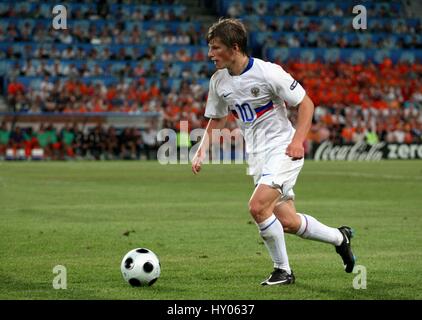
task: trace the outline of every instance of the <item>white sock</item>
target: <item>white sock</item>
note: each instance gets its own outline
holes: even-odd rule
[[[269,218],[258,224],[257,224],[262,238],[268,250],[272,260],[274,263],[274,268],[284,269],[290,275],[291,271],[289,264],[285,242],[283,228],[279,220],[278,220],[273,213]]]
[[[341,232],[336,228],[329,227],[323,224],[311,216],[299,213],[301,220],[301,225],[299,229],[296,234],[297,235],[305,239],[309,239],[323,242],[332,244],[336,246],[340,245],[343,241],[343,236]]]

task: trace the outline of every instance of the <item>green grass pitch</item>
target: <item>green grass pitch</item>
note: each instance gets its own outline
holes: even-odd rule
[[[366,289],[354,289],[354,278],[363,273],[345,274],[340,258],[331,245],[301,239],[293,235],[286,235],[289,258],[298,282],[291,286],[262,287],[258,284],[272,271],[272,264],[246,206],[254,187],[244,165],[205,165],[199,176],[192,175],[189,165],[161,165],[155,162],[80,162],[0,163],[0,299],[277,299],[422,299],[422,293],[422,161],[344,162],[306,162],[295,188],[297,210],[312,215],[330,226],[350,225],[357,231],[352,245],[358,258],[357,264],[366,267]],[[133,288],[123,281],[120,271],[120,262],[125,253],[136,247],[148,247],[159,255],[162,266],[161,278],[151,287]],[[61,264],[67,269],[67,290],[55,290],[52,285],[55,275],[52,268]]]

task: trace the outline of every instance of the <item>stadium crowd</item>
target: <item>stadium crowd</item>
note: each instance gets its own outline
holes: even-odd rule
[[[69,1],[65,4],[72,7],[68,15],[72,19],[107,19],[114,18],[142,20],[182,20],[189,19],[189,16],[186,16],[183,7],[180,9],[183,11],[176,12],[168,6],[178,5],[178,0],[144,0],[140,1],[134,0],[117,1],[111,0],[98,0],[94,2],[88,0]],[[0,18],[14,18],[47,19],[51,19],[51,4],[47,3],[43,5],[37,1],[23,1],[17,4],[11,3],[5,5],[0,8]],[[138,5],[143,4],[143,9],[148,8],[144,11],[139,7],[132,11],[129,10],[131,5]],[[152,5],[157,6],[163,6],[158,10],[153,10],[147,7]],[[121,4],[127,5],[122,7]]]
[[[88,28],[76,27],[65,32],[53,30],[40,21],[46,17],[36,3],[31,10],[10,6],[0,11],[0,16],[5,19],[0,26],[0,58],[9,63],[4,75],[6,79],[5,95],[11,112],[68,114],[83,113],[121,112],[132,114],[147,112],[159,112],[164,120],[164,127],[179,130],[180,121],[187,120],[191,129],[203,127],[205,122],[203,115],[207,94],[207,81],[214,71],[213,65],[208,62],[204,37],[207,26],[194,23],[186,13],[186,7],[168,0],[145,9],[139,6],[130,7],[112,1],[101,1],[93,5],[83,3],[70,13],[75,21],[88,21]],[[360,63],[341,60],[305,60],[290,55],[287,59],[276,56],[274,60],[301,82],[316,105],[314,121],[309,137],[311,144],[328,140],[342,144],[365,141],[371,144],[381,141],[405,143],[422,143],[422,61],[393,61],[387,56],[381,61],[366,60]],[[321,7],[314,5],[279,4],[275,1],[261,1],[257,3],[236,1],[219,14],[243,18],[255,34],[270,32],[270,36],[250,41],[258,46],[258,53],[265,57],[267,49],[272,47],[341,48],[373,48],[422,49],[420,18],[417,22],[404,19],[401,12],[382,5],[371,11],[370,16],[377,18],[399,18],[395,24],[376,23],[371,26],[372,36],[381,31],[384,35],[376,41],[358,38],[352,41],[343,35],[351,30],[349,25],[340,23],[320,24],[308,16],[335,18],[348,15],[344,5]],[[146,147],[140,129],[133,128],[117,133],[116,128],[97,128],[92,132],[80,131],[77,124],[58,129],[53,125],[41,126],[36,132],[4,124],[1,129],[0,156],[5,153],[6,148],[32,148],[38,144],[43,147],[50,158],[80,157],[107,158],[138,158]],[[160,30],[163,22],[177,22],[176,28],[168,27]],[[44,132],[50,132],[51,142],[45,143]],[[16,24],[16,17],[25,17],[24,23]],[[282,15],[293,19],[275,19],[275,15]],[[279,32],[285,32],[289,36],[273,37]],[[131,24],[135,21],[151,23],[147,25]],[[174,12],[168,8],[168,4],[176,4]],[[127,138],[131,146],[122,143]],[[234,127],[232,117],[228,126]]]
[[[152,122],[145,131],[134,127],[127,127],[120,129],[113,126],[108,126],[107,128],[100,124],[89,130],[85,130],[82,125],[76,123],[72,124],[66,124],[58,130],[57,126],[50,124],[46,125],[42,124],[35,131],[31,126],[24,128],[17,126],[8,127],[7,123],[0,123],[0,159],[4,159],[9,157],[13,159],[28,159],[34,156],[33,150],[43,149],[42,159],[55,160],[80,159],[112,160],[119,159],[127,160],[128,159],[156,159],[158,150],[157,131]]]
[[[335,1],[328,3],[326,2],[319,6],[317,1],[287,1],[283,2],[277,1],[264,1],[266,0],[256,1],[248,0],[246,1],[226,1],[228,4],[226,12],[229,17],[238,18],[252,15],[265,16],[269,15],[276,16],[303,16],[324,17],[328,16],[335,17],[343,17],[348,15],[356,4],[373,5],[373,3],[366,1],[353,1],[343,2]],[[368,14],[369,17],[389,18],[400,17],[400,12],[396,10],[391,10],[391,6],[386,2],[385,2],[378,6],[372,7]]]

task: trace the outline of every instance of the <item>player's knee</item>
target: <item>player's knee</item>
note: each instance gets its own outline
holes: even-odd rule
[[[254,217],[258,214],[259,214],[259,207],[255,202],[251,201],[250,201],[248,205],[249,205],[249,210],[250,214]]]
[[[263,216],[265,216],[265,208],[266,210],[265,204],[262,203],[258,201],[251,200],[249,203],[249,211],[252,216],[256,221],[260,221]]]

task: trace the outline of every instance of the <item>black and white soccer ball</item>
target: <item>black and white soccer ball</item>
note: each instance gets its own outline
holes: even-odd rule
[[[121,271],[124,279],[132,286],[150,286],[154,284],[160,275],[161,269],[161,265],[158,257],[155,253],[148,249],[144,248],[138,248],[130,251],[123,257],[121,264]]]

